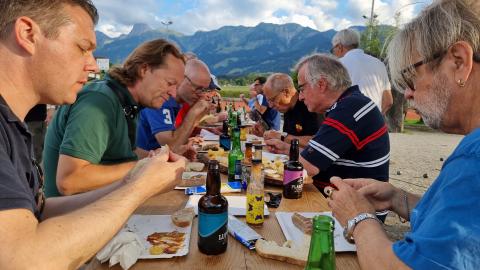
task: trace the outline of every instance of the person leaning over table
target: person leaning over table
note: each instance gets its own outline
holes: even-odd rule
[[[123,180],[102,189],[78,195],[45,199],[42,190],[42,182],[38,164],[33,163],[32,138],[23,120],[28,111],[37,104],[65,104],[74,102],[79,91],[87,79],[88,73],[98,70],[92,51],[96,45],[94,26],[98,18],[96,9],[90,0],[25,0],[21,1],[1,0],[0,5],[0,82],[0,201],[0,269],[78,269],[99,250],[118,232],[135,209],[151,196],[173,189],[185,165],[185,160],[174,154],[165,152],[147,159]]]
[[[65,195],[70,195],[100,188],[122,179],[137,162],[137,156],[135,152],[135,140],[137,113],[140,106],[154,108],[159,108],[171,96],[175,96],[177,87],[183,79],[184,65],[183,56],[176,46],[165,40],[159,39],[141,44],[133,51],[122,66],[112,68],[104,79],[87,84],[79,94],[74,104],[63,106],[57,112],[47,130],[44,152],[44,163],[46,184],[45,189],[47,197]]]
[[[347,70],[339,61],[332,56],[324,54],[313,54],[300,60],[294,69],[298,72],[298,78],[300,98],[311,112],[324,113],[326,117],[315,135],[309,142],[307,147],[303,149],[299,160],[307,171],[309,176],[313,176],[314,184],[319,190],[323,192],[324,187],[330,185],[330,177],[337,176],[348,178],[373,178],[379,181],[386,182],[389,178],[389,165],[390,149],[388,132],[382,115],[376,105],[359,91],[358,86],[352,86]],[[289,154],[290,144],[277,139],[270,139],[265,141],[268,150],[276,153]],[[384,220],[387,212],[377,213]]]
[[[478,83],[480,76],[480,2],[471,0],[446,0],[434,2],[425,8],[422,12],[395,35],[388,48],[388,62],[396,89],[405,89],[405,97],[412,102],[426,123],[433,128],[450,133],[466,135],[444,164],[438,177],[422,197],[397,188],[390,184],[369,180],[331,179],[336,188],[328,201],[335,216],[344,227],[348,222],[347,230],[356,243],[359,261],[363,269],[477,269],[480,265],[480,109],[480,88]],[[392,243],[387,237],[383,228],[375,219],[363,219],[361,213],[372,213],[376,210],[390,209],[411,222],[411,231],[406,234],[404,239]]]
[[[270,107],[263,93],[263,87],[266,81],[266,77],[260,76],[256,78],[255,77],[254,82],[251,86],[257,94],[254,99],[253,106],[254,108],[251,113],[252,115],[251,120],[258,121],[257,117],[260,116],[264,122],[268,125],[270,129],[276,130],[280,130],[281,118],[281,114],[277,110],[270,108]],[[263,136],[265,129],[259,122],[253,128],[252,133],[258,136]]]
[[[301,147],[305,147],[318,130],[323,119],[323,115],[308,111],[306,106],[303,101],[300,101],[299,94],[295,88],[292,79],[289,75],[281,73],[276,73],[269,76],[263,87],[264,95],[271,108],[275,109],[284,114],[283,132],[273,130],[267,131],[263,134],[264,140],[273,139],[279,139],[289,144],[294,139],[298,139]]]
[[[210,72],[206,64],[200,60],[196,59],[191,59],[186,62],[185,74],[178,88],[176,97],[171,97],[160,109],[144,109],[140,114],[140,119],[137,131],[137,145],[140,152],[148,153],[148,151],[158,148],[162,145],[168,145],[173,148],[179,147],[187,143],[192,132],[202,117],[209,113],[210,107],[214,105],[202,97],[206,91],[210,91],[209,87],[211,80]],[[183,120],[177,128],[175,124],[180,112],[187,105],[189,110],[184,114]]]

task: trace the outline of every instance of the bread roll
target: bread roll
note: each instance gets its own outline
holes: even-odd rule
[[[299,246],[295,246],[293,242],[289,240],[285,242],[281,247],[276,242],[272,241],[267,241],[263,239],[259,239],[256,243],[255,248],[258,254],[263,257],[281,261],[302,266],[305,266],[307,262],[309,249],[309,242],[305,241]]]

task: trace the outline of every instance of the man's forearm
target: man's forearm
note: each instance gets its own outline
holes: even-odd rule
[[[294,139],[298,139],[300,147],[304,148],[308,146],[309,142],[313,137],[314,136],[295,136],[288,134],[285,139],[284,141],[288,143],[292,143],[290,142]]]
[[[353,234],[357,250],[357,255],[362,269],[409,269],[394,253],[392,247],[392,243],[388,238],[383,228],[378,221],[368,219],[357,224]]]
[[[267,109],[266,107],[261,105],[258,101],[258,99],[255,99],[254,106],[257,111],[262,115],[264,114]]]
[[[182,122],[182,124],[173,132],[173,136],[172,140],[168,143],[169,146],[174,149],[179,146],[186,144],[195,126],[195,122],[197,118],[197,115],[193,115],[193,114],[189,112],[186,116]]]
[[[35,232],[26,242],[34,244],[23,245],[24,250],[20,249],[21,254],[28,254],[34,250],[37,254],[36,258],[42,258],[45,269],[76,269],[84,263],[90,258],[114,236],[123,225],[133,211],[142,203],[153,194],[147,187],[141,187],[137,182],[124,185],[101,199],[83,208],[77,210],[68,214],[48,219],[38,225]],[[57,255],[62,253],[62,257]]]
[[[114,165],[107,165],[89,164],[80,168],[61,178],[57,174],[57,183],[60,192],[64,195],[72,195],[97,189],[111,184],[123,178],[135,165],[136,161],[126,162]],[[62,166],[61,161],[58,166]]]
[[[407,192],[399,188],[396,188],[396,192],[392,200],[392,208],[391,210],[395,212],[401,217],[407,220],[411,219],[410,218],[410,214],[412,210],[416,205],[421,198],[421,196]]]
[[[46,202],[44,210],[42,214],[42,220],[44,220],[56,216],[62,215],[84,207],[92,202],[97,200],[116,189],[124,185],[124,181],[118,181],[99,189],[79,194],[69,196],[65,196],[48,198]]]

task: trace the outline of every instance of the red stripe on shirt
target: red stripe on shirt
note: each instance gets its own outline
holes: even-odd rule
[[[354,131],[346,127],[345,125],[338,121],[331,118],[327,118],[324,120],[324,124],[328,125],[336,129],[341,133],[346,135],[350,139],[357,149],[358,150],[362,149],[364,146],[373,141],[377,139],[383,135],[388,131],[387,126],[385,125],[371,135],[366,138],[362,141],[360,141]]]

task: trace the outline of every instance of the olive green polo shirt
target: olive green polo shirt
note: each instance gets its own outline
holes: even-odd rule
[[[56,186],[56,175],[59,156],[61,154],[88,161],[92,164],[110,165],[137,160],[137,156],[134,152],[128,136],[128,126],[122,105],[116,95],[107,84],[109,80],[113,86],[126,94],[128,105],[136,105],[136,104],[127,88],[118,82],[107,76],[105,80],[95,81],[85,86],[79,94],[75,103],[71,105],[61,106],[50,123],[47,130],[43,155],[45,175],[45,192],[47,197],[61,196]],[[136,129],[136,118],[134,124]]]

